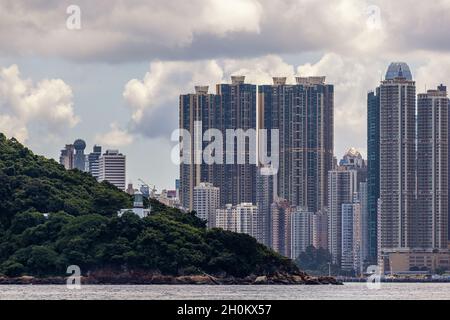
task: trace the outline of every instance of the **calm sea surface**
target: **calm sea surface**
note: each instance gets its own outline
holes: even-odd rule
[[[183,299],[192,300],[215,299],[292,299],[296,300],[319,299],[443,299],[450,300],[450,283],[420,283],[416,284],[406,283],[382,283],[380,289],[368,289],[365,283],[347,283],[342,286],[327,286],[244,286],[240,285],[232,286],[180,285],[96,285],[83,286],[78,290],[68,290],[66,286],[56,285],[0,285],[0,299],[22,299],[43,300],[70,299],[132,300],[143,299],[167,299],[172,300]]]

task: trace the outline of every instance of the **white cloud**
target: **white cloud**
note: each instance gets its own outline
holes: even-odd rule
[[[73,128],[80,120],[74,113],[72,88],[63,81],[59,79],[44,79],[40,81],[35,85],[31,79],[21,79],[18,65],[13,65],[9,67],[0,69],[0,130],[15,136],[20,140],[25,142],[28,138],[28,126],[32,124],[39,127],[41,131],[51,135],[57,135],[69,128]]]
[[[28,130],[24,124],[17,117],[13,117],[9,115],[0,115],[0,132],[4,134],[8,137],[15,137],[17,140],[22,141],[26,141],[28,138]]]
[[[188,1],[170,0],[135,0],[123,1],[105,0],[93,1],[81,0],[77,2],[82,11],[82,29],[73,32],[65,27],[67,5],[73,4],[67,0],[31,1],[23,0],[0,0],[0,39],[0,53],[61,57],[75,60],[104,61],[111,62],[162,59],[179,60],[233,58],[238,57],[255,57],[270,54],[288,54],[315,51],[325,52],[331,50],[339,54],[364,54],[376,51],[380,54],[391,52],[405,53],[417,50],[439,50],[448,52],[450,48],[447,31],[450,27],[450,5],[448,0],[437,0],[431,5],[427,2],[416,2],[412,6],[410,0],[365,0],[338,0],[317,2],[313,0],[192,0]],[[373,29],[368,22],[367,8],[372,5],[379,9],[379,27]]]
[[[132,135],[125,130],[120,128],[120,126],[116,123],[112,123],[110,126],[110,131],[106,133],[96,135],[94,140],[98,144],[109,147],[120,147],[130,145],[134,140]]]
[[[195,85],[210,85],[210,91],[215,89],[211,87],[222,80],[223,75],[223,71],[216,61],[210,60],[197,62],[161,61],[152,62],[148,71],[142,80],[137,79],[133,79],[128,82],[124,88],[123,97],[131,109],[132,113],[131,118],[131,130],[141,132],[148,136],[159,136],[162,132],[167,133],[175,129],[177,125],[178,109],[178,98],[181,93],[185,93],[192,92]]]

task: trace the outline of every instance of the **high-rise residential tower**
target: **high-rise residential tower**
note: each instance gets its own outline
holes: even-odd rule
[[[207,226],[210,228],[214,228],[216,225],[215,221],[216,211],[220,206],[220,192],[219,188],[215,187],[210,183],[201,183],[194,188],[194,209],[198,217],[202,219],[207,221]]]
[[[260,219],[258,223],[259,228],[261,231],[261,236],[262,238],[258,240],[267,246],[271,247],[271,238],[270,234],[271,226],[271,205],[274,201],[274,175],[264,175],[260,172],[262,168],[258,168],[256,180],[256,204],[258,208],[259,217]]]
[[[357,191],[358,186],[357,179],[357,171],[352,169],[348,169],[344,167],[338,167],[337,169],[329,171],[328,178],[329,179],[328,186],[329,186],[328,193],[328,249],[332,255],[333,263],[340,264],[341,260],[342,252],[342,205],[352,203],[354,195]]]
[[[367,237],[368,259],[372,264],[377,264],[377,211],[378,201],[380,194],[380,173],[379,169],[380,155],[380,91],[378,87],[374,92],[369,92],[367,98],[367,212],[368,216],[367,223]]]
[[[208,94],[208,86],[196,86],[194,94],[180,95],[179,116],[179,127],[187,132],[189,136],[181,137],[184,147],[181,151],[180,155],[183,160],[180,165],[180,197],[182,207],[193,211],[194,204],[193,202],[194,188],[202,182],[209,182],[217,186],[219,185],[215,183],[214,178],[220,178],[218,174],[214,174],[215,165],[207,165],[203,160],[202,152],[207,145],[203,141],[203,135],[206,130],[216,127],[215,121],[215,112],[217,103],[215,94]]]
[[[291,255],[291,217],[292,213],[295,209],[295,207],[291,206],[287,200],[281,199],[275,199],[274,203],[271,206],[271,228],[270,232],[271,236],[271,248],[280,254],[290,258]]]
[[[240,129],[245,134],[253,134],[256,138],[256,86],[244,83],[245,77],[241,76],[232,76],[232,84],[217,84],[216,89],[216,94],[209,94],[206,86],[196,87],[196,94],[181,95],[179,110],[180,121],[179,127],[190,133],[190,142],[187,148],[181,151],[182,160],[190,160],[180,163],[180,194],[182,206],[187,209],[193,209],[193,189],[201,182],[209,182],[220,189],[221,205],[229,204],[236,205],[242,203],[256,203],[256,160],[252,164],[251,157],[252,149],[256,150],[256,141],[247,138],[242,142],[245,146],[243,153],[244,163],[238,163],[238,146],[239,142],[232,134],[229,138],[228,134]],[[206,150],[211,141],[203,141],[204,135],[210,129],[215,129],[222,134],[223,146],[222,155],[214,154],[215,158],[222,158],[222,163],[207,164],[204,160],[202,152]]]
[[[415,212],[416,180],[415,172],[416,166],[416,107],[416,92],[415,83],[412,79],[409,67],[404,63],[392,63],[387,71],[385,80],[381,82],[379,90],[380,108],[380,120],[379,124],[380,132],[380,203],[379,212],[380,216],[378,220],[379,237],[378,241],[379,249],[378,258],[383,265],[383,256],[394,250],[406,250],[412,246],[414,238],[411,232],[412,230]]]
[[[122,154],[117,150],[106,150],[106,152],[100,157],[99,162],[99,181],[107,181],[114,185],[121,190],[126,191],[126,156]]]
[[[257,89],[256,85],[245,83],[245,76],[231,76],[231,84],[220,84],[216,85],[216,94],[218,98],[218,103],[216,107],[215,126],[221,131],[224,138],[224,145],[228,145],[224,148],[224,164],[218,166],[219,175],[214,178],[219,179],[216,184],[221,190],[221,205],[230,203],[234,205],[242,203],[251,203],[256,204],[256,177],[257,173],[256,158],[256,140],[247,137],[242,142],[244,146],[244,150],[238,150],[239,141],[228,133],[235,130],[240,130],[245,134],[253,135],[256,139],[257,118],[256,113],[256,93]],[[239,163],[239,154],[241,151],[246,163]],[[230,156],[233,160],[232,163],[227,163]],[[232,150],[233,156],[231,157],[230,150]],[[255,159],[252,164],[251,158]]]
[[[448,100],[446,87],[442,85],[435,90],[428,90],[426,94],[418,94],[417,107],[417,210],[413,221],[411,241],[412,247],[433,250],[448,249],[448,152]]]
[[[99,178],[100,171],[99,170],[99,159],[102,153],[102,147],[98,145],[94,145],[93,150],[88,156],[88,170],[90,174],[98,180]]]
[[[301,253],[305,252],[307,248],[313,244],[313,221],[314,213],[306,211],[306,208],[297,207],[293,211],[291,215],[290,241],[291,243],[290,258],[295,260]]]
[[[286,78],[273,78],[273,85],[265,85],[259,86],[259,128],[270,130],[279,129],[279,168],[277,178],[277,193],[279,197],[288,200],[292,205],[305,207],[312,212],[317,212],[327,205],[327,195],[328,171],[332,169],[333,159],[333,120],[334,86],[325,83],[325,77],[296,77],[296,85],[286,84]]]
[[[64,166],[66,170],[70,170],[74,168],[74,145],[72,144],[67,144],[64,149],[61,150],[59,162],[60,162],[60,164]]]

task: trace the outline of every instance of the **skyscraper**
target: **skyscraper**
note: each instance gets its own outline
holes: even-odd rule
[[[75,152],[74,156],[74,160],[73,164],[74,168],[84,172],[87,170],[86,161],[86,156],[84,153],[84,151],[86,147],[86,143],[84,140],[78,139],[73,144]]]
[[[415,98],[415,83],[412,79],[409,67],[404,63],[394,63],[389,66],[385,80],[381,82],[379,95],[380,103],[380,195],[379,237],[379,259],[383,259],[383,256],[393,250],[409,248],[413,243],[413,238],[411,234],[413,219],[415,211],[415,201],[416,179],[415,175],[416,161],[415,135],[416,129]]]
[[[358,223],[359,227],[359,231],[357,235],[359,243],[359,263],[360,267],[359,271],[363,271],[363,269],[360,269],[375,264],[370,256],[369,243],[369,224],[368,201],[368,191],[367,182],[360,182],[359,187],[358,198],[360,206],[360,215]]]
[[[309,211],[316,212],[325,207],[327,202],[327,179],[328,171],[332,169],[333,157],[333,120],[334,86],[325,83],[325,77],[297,77],[295,85],[286,84],[286,78],[273,78],[273,85],[265,85],[259,86],[259,128],[270,130],[279,129],[279,169],[277,177],[277,193],[279,197],[287,200],[294,206],[307,207]]]
[[[275,199],[274,203],[271,206],[271,248],[280,254],[290,258],[291,255],[291,214],[295,208],[291,206],[287,200],[281,199]]]
[[[256,126],[257,122],[256,111],[256,93],[257,89],[256,85],[245,83],[245,76],[231,76],[231,84],[218,84],[216,87],[216,93],[218,97],[218,101],[215,125],[222,133],[223,137],[226,137],[226,144],[233,145],[233,163],[230,165],[226,159],[230,155],[226,147],[223,153],[225,158],[223,165],[218,165],[219,169],[219,175],[215,178],[220,180],[215,185],[221,188],[221,199],[222,205],[229,203],[236,205],[242,203],[251,203],[256,204],[256,178],[257,170],[256,161],[252,164],[250,160],[252,156],[251,152],[252,148],[256,151],[256,141],[252,142],[252,139],[246,139],[243,154],[246,163],[240,164],[238,160],[238,140],[233,138],[230,142],[226,130],[242,130],[246,133],[252,132],[256,135]]]
[[[196,94],[180,95],[180,129],[186,129],[190,134],[190,141],[188,150],[182,150],[181,155],[183,159],[190,159],[189,163],[180,163],[180,194],[182,206],[188,209],[193,209],[193,189],[201,182],[208,182],[219,188],[221,193],[221,205],[229,204],[236,205],[242,203],[256,203],[256,163],[250,163],[250,152],[252,147],[256,148],[256,141],[254,146],[250,145],[252,140],[246,138],[244,155],[245,163],[238,163],[238,142],[236,138],[227,139],[228,130],[242,130],[245,134],[252,130],[256,131],[256,86],[244,83],[245,77],[241,76],[232,76],[232,84],[217,84],[216,89],[216,94],[208,94],[208,86],[196,87]],[[222,163],[207,164],[203,160],[201,151],[205,150],[211,141],[203,141],[203,136],[208,129],[216,129],[221,133],[224,140],[222,155]],[[233,152],[233,158],[227,150]],[[230,157],[232,161],[226,160]],[[221,157],[215,154],[216,158]]]
[[[433,249],[448,249],[448,146],[448,101],[446,87],[442,85],[435,90],[428,90],[426,94],[418,94],[417,132],[417,210],[412,228],[412,237],[411,241],[414,248]]]
[[[258,169],[256,181],[256,192],[258,211],[260,220],[258,224],[261,231],[262,240],[260,239],[261,243],[271,247],[271,238],[270,234],[271,226],[271,213],[270,215],[271,205],[274,200],[274,186],[273,184],[274,180],[274,176],[270,175],[265,175],[261,174],[261,168]]]
[[[102,153],[102,147],[97,145],[94,145],[93,150],[88,156],[88,169],[90,174],[98,180],[99,178],[100,171],[99,170],[99,159]]]
[[[296,259],[301,253],[305,252],[307,247],[311,246],[313,243],[313,219],[314,213],[310,212],[304,208],[298,207],[293,210],[291,217],[290,239],[291,245],[290,259]]]
[[[380,173],[379,169],[380,155],[380,98],[380,90],[378,87],[375,92],[369,92],[367,99],[367,182],[367,206],[368,216],[367,237],[368,259],[372,264],[376,264],[377,260],[377,211],[378,201],[380,194],[380,186],[379,177]]]
[[[195,86],[195,94],[180,95],[179,116],[179,128],[185,130],[189,133],[189,137],[183,137],[183,143],[187,147],[181,150],[180,155],[184,160],[180,165],[180,197],[182,207],[191,210],[193,209],[193,198],[194,188],[202,182],[209,182],[219,187],[214,179],[220,179],[220,173],[214,173],[215,165],[210,166],[203,162],[203,158],[201,152],[206,146],[202,139],[205,131],[216,126],[215,122],[216,96],[212,94],[208,94],[208,86]],[[184,139],[188,139],[191,141],[185,141]]]
[[[318,212],[313,215],[312,227],[313,231],[313,241],[312,245],[316,248],[320,248],[328,250],[328,217],[327,210],[323,210]]]
[[[220,192],[219,188],[215,187],[209,183],[201,183],[194,188],[194,209],[196,213],[199,218],[207,221],[207,225],[209,228],[213,228],[216,226],[215,219],[216,211],[220,205]]]
[[[342,204],[341,227],[341,251],[341,269],[346,271],[350,271],[354,270],[354,259],[355,251],[354,253],[355,235],[357,238],[357,234],[354,233],[358,231],[358,225],[355,225],[355,220],[357,220],[360,215],[360,206],[359,202],[355,199],[352,203],[348,203]]]
[[[126,156],[122,154],[117,150],[108,150],[99,158],[99,181],[107,181],[114,185],[121,190],[126,191]]]
[[[72,144],[66,144],[65,148],[61,150],[60,157],[60,161],[59,159],[60,164],[64,166],[66,170],[70,170],[74,168],[74,145]]]
[[[338,167],[337,169],[329,171],[328,178],[329,179],[328,186],[329,186],[328,193],[328,217],[329,221],[328,226],[328,248],[332,256],[333,263],[340,264],[341,260],[342,250],[342,205],[352,203],[353,197],[357,189],[357,171],[352,169],[350,170],[344,167]]]

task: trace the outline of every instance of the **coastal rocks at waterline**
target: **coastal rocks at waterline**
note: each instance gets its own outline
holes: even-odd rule
[[[208,275],[194,275],[174,276],[155,274],[111,273],[106,274],[100,273],[81,277],[81,283],[88,285],[102,284],[117,285],[140,285],[161,284],[184,285],[325,285],[327,284],[338,285],[342,283],[333,277],[315,277],[309,276],[303,273],[296,274],[276,273],[271,275],[249,276],[244,278],[228,277],[216,277]],[[0,277],[0,285],[8,285],[17,284],[24,285],[31,284],[35,285],[66,284],[68,278],[62,277],[49,277],[43,278],[27,276],[19,277]]]

